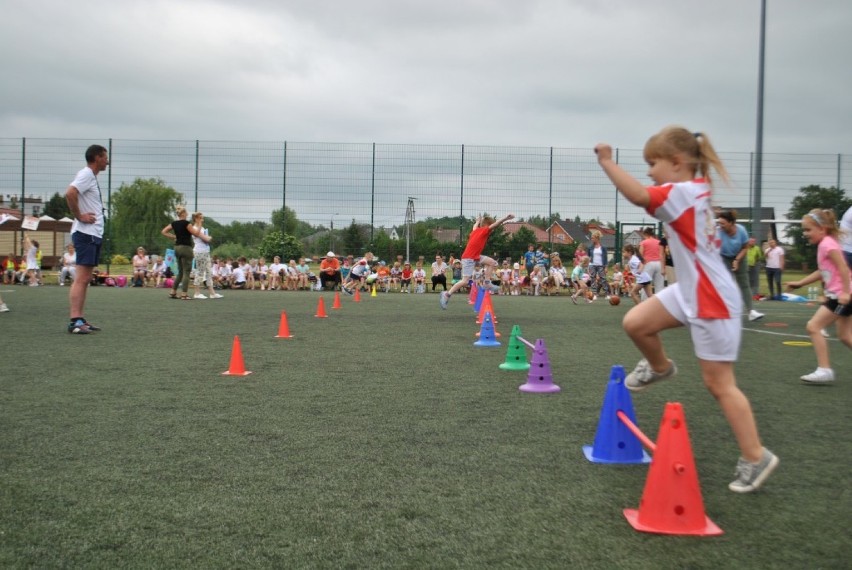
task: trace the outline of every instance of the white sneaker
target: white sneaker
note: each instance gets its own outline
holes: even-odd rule
[[[216,293],[209,298],[214,299],[219,299],[223,298],[223,295]]]
[[[835,378],[832,368],[818,368],[814,372],[801,376],[800,378],[803,382],[813,384],[822,384],[834,382]]]
[[[0,305],[0,312],[9,312],[10,310],[5,303],[1,304]]]
[[[823,337],[827,338],[831,337],[830,336],[827,330],[822,328],[820,332]]]
[[[757,311],[752,309],[748,314],[748,317],[749,321],[755,321],[760,319],[766,316],[762,313],[757,312]]]
[[[208,298],[204,295],[199,293],[200,294],[195,294],[193,298],[196,299],[206,299]]]
[[[669,369],[664,372],[660,373],[655,372],[650,366],[647,360],[643,358],[636,366],[634,370],[625,377],[624,385],[631,391],[641,391],[651,384],[658,381],[674,377],[677,373],[677,368],[674,362],[669,359],[670,365]]]

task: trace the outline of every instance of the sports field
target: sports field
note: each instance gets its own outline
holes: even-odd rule
[[[437,294],[342,297],[342,309],[333,309],[333,293],[226,291],[224,300],[169,301],[164,290],[91,288],[87,317],[104,331],[88,336],[67,335],[67,287],[4,287],[2,294],[12,312],[0,314],[2,376],[0,390],[0,566],[7,568],[610,568],[849,568],[852,501],[851,352],[835,340],[829,341],[838,381],[832,386],[804,386],[797,377],[816,368],[812,347],[786,345],[784,341],[805,341],[803,328],[814,306],[762,301],[763,322],[746,323],[737,378],[754,405],[763,440],[781,459],[780,467],[760,492],[741,496],[728,491],[738,452],[723,416],[701,383],[686,331],[665,332],[667,347],[681,370],[677,378],[633,396],[639,426],[654,439],[666,401],[684,405],[707,515],[726,532],[717,538],[675,537],[637,533],[626,522],[621,509],[639,506],[648,466],[614,467],[588,463],[581,447],[593,441],[611,365],[633,366],[639,356],[619,326],[631,303],[573,305],[567,297],[495,297],[493,302],[503,343],[500,348],[475,348],[476,318],[464,295],[455,295],[447,311],[439,310]],[[500,371],[510,330],[517,323],[528,340],[544,339],[558,395],[519,393],[527,373]],[[226,376],[235,335],[239,335],[248,377]],[[276,339],[282,309],[294,339]],[[314,317],[321,295],[329,318]]]

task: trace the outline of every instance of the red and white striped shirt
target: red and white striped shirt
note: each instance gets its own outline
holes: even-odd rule
[[[742,298],[730,270],[725,266],[720,254],[720,241],[717,235],[716,219],[711,202],[712,189],[703,178],[690,181],[649,187],[650,201],[646,211],[664,223],[668,236],[670,250],[677,272],[677,282],[686,306],[682,307],[689,318],[714,319],[738,318],[742,309]]]

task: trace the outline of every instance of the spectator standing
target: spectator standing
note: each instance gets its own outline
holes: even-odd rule
[[[213,287],[213,280],[211,259],[210,252],[211,249],[209,243],[213,240],[207,229],[203,227],[204,215],[200,212],[195,212],[192,216],[192,225],[198,230],[198,234],[193,236],[193,251],[195,262],[195,274],[193,283],[194,287],[194,299],[205,299],[209,298],[200,292],[200,287],[206,285],[210,299],[216,299],[224,297],[220,294],[216,293]]]
[[[782,290],[782,277],[785,266],[785,252],[783,248],[778,245],[775,239],[769,239],[764,254],[766,262],[765,268],[770,298],[774,300],[781,300]]]
[[[654,228],[649,226],[641,230],[644,238],[639,245],[639,255],[644,265],[644,270],[651,278],[655,292],[659,292],[663,290],[665,286],[662,261],[662,250],[659,239],[655,237]]]
[[[847,265],[852,269],[852,207],[849,207],[843,215],[840,224],[840,234],[842,242],[842,248]]]
[[[662,236],[659,240],[665,262],[664,272],[665,286],[668,286],[676,283],[676,275],[674,266],[674,262],[669,245],[667,233],[664,231]]]
[[[718,213],[718,229],[717,234],[721,241],[721,255],[727,266],[733,273],[737,284],[740,290],[749,321],[755,321],[761,319],[764,315],[753,309],[753,299],[748,280],[748,263],[747,254],[749,238],[747,231],[741,224],[736,223],[736,212],[731,210],[723,210]]]
[[[535,265],[536,254],[535,249],[535,245],[531,243],[528,246],[528,250],[524,253],[523,258],[524,263],[527,275],[531,274]]]
[[[543,244],[538,244],[535,254],[535,265],[542,265],[546,271],[549,266],[549,256],[544,250]]]
[[[85,152],[86,167],[80,170],[66,191],[66,201],[74,219],[71,230],[77,258],[76,276],[69,293],[70,322],[67,331],[72,334],[86,334],[102,330],[83,318],[88,287],[98,263],[103,239],[104,215],[103,203],[97,179],[98,174],[107,169],[109,162],[108,151],[104,146],[92,145]]]
[[[38,265],[37,254],[39,246],[39,241],[30,239],[30,238],[28,233],[24,233],[24,246],[26,253],[26,278],[28,281],[29,286],[38,286]]]
[[[588,249],[588,256],[590,260],[589,269],[589,273],[591,280],[591,288],[594,294],[600,294],[602,290],[609,295],[609,285],[607,279],[608,251],[601,243],[601,232],[598,230],[593,230],[590,235],[591,239],[591,243]]]
[[[176,209],[177,219],[172,222],[161,230],[161,234],[175,241],[175,254],[178,265],[178,274],[171,289],[170,298],[178,298],[177,291],[181,290],[180,300],[190,300],[188,293],[189,284],[193,258],[193,236],[200,236],[200,231],[187,220],[188,213],[185,207],[179,205]]]
[[[760,247],[756,242],[755,237],[749,237],[747,253],[749,284],[753,296],[760,297],[759,288],[759,263],[763,260],[764,256]]]

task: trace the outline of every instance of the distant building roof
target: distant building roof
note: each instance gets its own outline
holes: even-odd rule
[[[506,222],[502,227],[506,234],[511,237],[522,228],[525,228],[529,230],[534,234],[536,243],[545,243],[549,242],[549,237],[547,232],[527,222]]]
[[[432,237],[439,242],[444,243],[459,243],[460,233],[460,229],[452,229],[436,228],[431,230]]]

